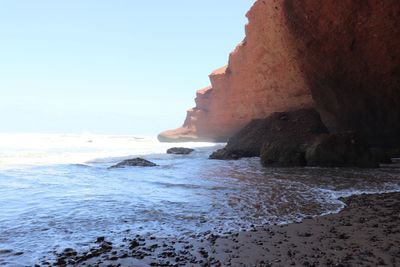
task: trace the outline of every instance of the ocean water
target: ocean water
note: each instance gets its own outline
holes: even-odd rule
[[[166,155],[165,150],[177,144],[160,143],[153,137],[128,136],[27,134],[9,135],[3,133],[0,137],[0,266],[31,266],[44,257],[50,258],[54,251],[60,251],[69,246],[84,251],[99,236],[105,236],[110,240],[116,242],[129,235],[150,234],[157,236],[188,236],[209,231],[219,233],[248,229],[251,225],[272,224],[281,224],[300,220],[305,217],[337,212],[344,207],[340,197],[363,193],[400,191],[400,170],[395,168],[367,169],[283,168],[263,168],[257,158],[244,159],[236,161],[220,161],[208,160],[208,155],[224,144],[200,143],[187,143],[182,146],[195,148],[195,152],[190,155]],[[135,167],[122,169],[107,169],[120,160],[140,156],[157,163],[158,167],[146,168]]]

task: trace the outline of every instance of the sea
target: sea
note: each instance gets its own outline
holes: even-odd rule
[[[84,252],[100,235],[116,243],[128,235],[149,234],[158,237],[187,237],[207,232],[222,234],[232,231],[242,231],[258,225],[273,224],[285,224],[302,220],[307,217],[339,212],[345,205],[340,198],[356,194],[400,191],[400,169],[388,167],[377,169],[325,168],[263,168],[258,158],[248,158],[235,161],[208,160],[208,155],[225,144],[211,143],[188,143],[178,144],[160,143],[155,136],[101,135],[86,133],[81,134],[0,134],[0,266],[32,266],[44,258],[51,258],[54,253],[70,247]],[[156,163],[158,167],[132,167],[121,169],[108,169],[113,165],[123,160],[137,157],[141,157]],[[166,154],[167,149],[176,146],[182,146],[196,149],[191,155],[174,155]]]

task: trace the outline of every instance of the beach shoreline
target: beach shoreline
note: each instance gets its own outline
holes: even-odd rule
[[[99,237],[92,249],[84,253],[78,253],[72,249],[67,249],[57,256],[57,261],[52,263],[44,260],[38,264],[42,265],[69,266],[398,266],[400,262],[400,193],[383,193],[379,194],[367,194],[350,196],[342,199],[347,206],[339,213],[304,219],[302,222],[282,225],[255,227],[247,231],[217,235],[210,233],[199,235],[193,238],[159,238],[152,236],[127,236],[122,243],[117,245],[107,242],[107,238]]]

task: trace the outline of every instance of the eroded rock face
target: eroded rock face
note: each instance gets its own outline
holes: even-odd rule
[[[284,10],[287,22],[291,32],[292,42],[299,54],[298,58],[305,73],[314,100],[324,122],[332,132],[336,132],[352,130],[358,132],[368,141],[369,145],[379,147],[400,147],[400,1],[396,0],[323,0],[307,0],[301,1],[285,0]]]
[[[186,120],[181,128],[159,134],[159,140],[164,142],[189,141],[225,141],[252,120],[264,118],[274,112],[280,112],[312,107],[313,101],[302,71],[297,62],[297,52],[288,40],[289,30],[286,24],[283,1],[264,0],[256,2],[247,15],[249,22],[246,26],[246,38],[230,55],[228,65],[217,70],[210,75],[211,86],[197,92],[196,107],[188,111]]]

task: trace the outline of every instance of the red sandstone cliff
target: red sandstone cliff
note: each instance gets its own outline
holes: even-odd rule
[[[258,0],[247,15],[250,23],[246,26],[246,38],[229,56],[229,65],[210,74],[211,86],[198,92],[196,100],[196,107],[190,110],[182,128],[160,134],[159,138],[163,141],[198,140],[222,140],[232,135],[254,118],[265,118],[273,112],[288,111],[304,107],[315,106],[330,132],[355,131],[365,139],[369,146],[388,148],[400,147],[400,0]]]
[[[188,111],[186,120],[181,128],[164,132],[159,135],[160,141],[199,141],[203,140],[222,141],[227,139],[253,119],[263,118],[276,111],[284,111],[312,106],[312,99],[303,74],[296,60],[297,55],[288,41],[289,37],[289,30],[286,25],[283,1],[278,0],[274,1],[264,0],[256,2],[247,15],[249,22],[246,26],[246,36],[243,42],[230,54],[228,66],[216,70],[210,76],[211,86],[197,92],[196,106]]]

